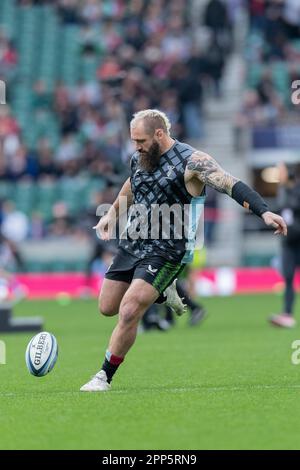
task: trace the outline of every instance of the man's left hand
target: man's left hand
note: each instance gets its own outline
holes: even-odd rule
[[[278,234],[286,236],[287,234],[287,227],[286,223],[282,217],[278,215],[268,211],[269,212],[265,212],[262,216],[262,218],[267,226],[271,226],[275,228],[276,229],[275,234],[276,235]]]

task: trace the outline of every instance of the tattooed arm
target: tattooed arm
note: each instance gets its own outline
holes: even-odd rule
[[[228,173],[222,169],[220,165],[209,155],[199,151],[195,151],[192,155],[189,160],[186,167],[186,181],[196,178],[206,185],[210,186],[216,190],[222,193],[226,193],[230,196],[232,196],[232,188],[239,180]]]
[[[191,183],[196,180],[204,184],[209,186],[222,193],[227,194],[246,209],[250,209],[255,214],[263,219],[266,225],[274,227],[276,230],[275,234],[287,235],[287,227],[283,218],[269,211],[267,204],[259,194],[241,181],[223,170],[219,164],[210,156],[204,152],[195,151],[188,160],[185,173],[185,183]]]

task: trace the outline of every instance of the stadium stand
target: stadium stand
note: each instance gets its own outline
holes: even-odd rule
[[[7,106],[0,106],[0,195],[3,207],[6,200],[12,201],[15,212],[25,214],[28,230],[19,248],[24,252],[27,269],[47,271],[85,269],[84,259],[75,257],[85,248],[87,262],[95,242],[90,228],[94,220],[95,200],[111,202],[128,172],[128,158],[132,150],[128,132],[128,124],[133,112],[148,107],[158,107],[167,112],[172,122],[174,137],[188,140],[212,154],[231,172],[252,183],[270,199],[271,207],[275,208],[276,184],[261,182],[261,171],[271,164],[275,165],[281,152],[293,163],[298,142],[297,124],[299,108],[291,103],[291,84],[299,70],[299,32],[293,22],[299,12],[291,0],[264,2],[264,8],[255,0],[231,0],[224,3],[217,0],[159,0],[151,3],[141,0],[96,1],[92,0],[59,0],[55,1],[3,0],[0,5],[0,77],[7,85]],[[240,209],[229,200],[209,194],[207,220],[208,265],[268,264],[278,247],[274,241],[270,243],[269,232],[260,233],[262,226],[251,216],[244,216],[246,236],[242,238],[243,220]],[[56,260],[54,250],[50,259],[43,258],[41,249],[48,239],[66,243],[71,242],[74,247],[74,262],[69,259]],[[26,248],[34,240],[37,251]],[[0,220],[6,218],[5,209],[1,209]],[[267,155],[272,147],[272,159]],[[227,250],[222,249],[226,240]]]
[[[94,1],[61,0],[57,1],[3,0],[0,6],[0,76],[7,85],[7,106],[1,106],[0,113],[0,192],[3,203],[8,199],[13,202],[16,213],[21,212],[27,217],[28,230],[20,249],[27,253],[26,246],[33,238],[37,247],[50,237],[65,242],[70,236],[73,241],[75,256],[82,240],[93,242],[87,220],[89,211],[97,194],[112,199],[127,174],[128,157],[132,150],[128,134],[128,123],[133,112],[146,107],[159,107],[168,113],[173,125],[174,135],[180,139],[193,139],[198,141],[205,133],[205,118],[200,110],[203,106],[203,85],[214,94],[215,68],[208,53],[209,45],[201,51],[193,46],[193,2],[160,0],[151,3],[143,0]],[[54,262],[38,260],[33,256],[25,259],[28,269],[54,270],[83,269],[82,260]],[[226,49],[219,51],[224,57],[225,62],[227,53]],[[1,218],[5,219],[5,211],[1,210]]]

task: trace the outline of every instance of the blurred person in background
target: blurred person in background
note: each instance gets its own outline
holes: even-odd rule
[[[218,193],[211,188],[207,188],[206,200],[205,207],[205,228],[204,226],[205,234],[205,243],[207,247],[210,247],[213,243],[215,239],[215,232],[216,226],[219,220],[218,201]]]
[[[201,323],[207,317],[207,312],[205,308],[197,299],[197,293],[195,293],[194,284],[195,282],[190,265],[187,265],[183,272],[177,281],[176,286],[177,292],[186,307],[189,314],[188,324],[191,326],[195,326]],[[169,324],[170,326],[175,324],[175,319],[173,311],[170,307],[165,307],[166,312],[165,315],[165,319]],[[197,273],[199,273],[199,269],[197,269]]]
[[[300,164],[288,166],[282,163],[279,170],[280,178],[280,182],[278,194],[278,204],[281,211],[282,215],[286,221],[288,228],[288,235],[282,240],[281,253],[281,268],[285,283],[284,303],[282,313],[278,315],[271,316],[269,320],[275,326],[290,328],[296,326],[296,321],[294,317],[294,309],[295,297],[294,280],[296,268],[300,266]]]
[[[231,45],[231,25],[229,13],[229,3],[221,0],[209,0],[206,6],[204,14],[204,24],[210,29],[215,40],[223,49],[225,53],[229,52]]]
[[[27,237],[29,233],[29,221],[27,216],[23,212],[16,210],[14,203],[8,200],[3,202],[2,207],[2,215],[1,234],[7,239],[13,243],[18,243],[24,241]]]
[[[177,283],[177,290],[179,295],[189,310],[189,326],[195,326],[201,323],[206,318],[208,313],[203,304],[199,302],[197,288],[196,290],[197,277],[199,273],[203,268],[206,262],[206,250],[204,246],[201,250],[197,249],[194,252],[193,262],[187,264]]]
[[[178,294],[186,308],[189,314],[188,322],[190,326],[195,326],[201,323],[207,317],[207,312],[203,305],[197,300],[197,293],[195,290],[195,268],[198,274],[200,267],[198,263],[199,257],[195,249],[194,257],[194,261],[186,266],[176,283],[176,289]],[[161,304],[160,308],[154,303],[145,313],[142,319],[142,324],[144,331],[145,331],[155,328],[165,332],[175,325],[176,321],[172,308]]]
[[[172,326],[173,322],[168,318],[164,311],[162,312],[164,309],[160,309],[158,305],[154,304],[147,309],[142,318],[138,330],[139,333],[148,332],[148,331],[157,330],[165,332],[169,330]],[[171,310],[171,317],[173,320],[173,314]],[[166,310],[170,309],[167,306]]]
[[[14,273],[18,270],[24,272],[26,271],[25,264],[18,248],[18,245],[11,240],[0,234],[0,301],[18,301],[27,296],[27,289],[19,282]]]
[[[181,110],[182,119],[184,130],[184,135],[190,139],[199,139],[203,138],[204,131],[203,128],[203,121],[201,112],[202,100],[202,91],[201,78],[200,74],[194,74],[192,69],[187,67],[184,63],[177,63],[170,69],[169,80],[170,87],[177,92],[179,109]]]
[[[110,266],[117,251],[117,247],[115,243],[111,242],[107,244],[100,240],[98,242],[95,246],[94,250],[89,260],[87,267],[87,277],[91,276],[92,274],[96,274],[100,277],[103,277]]]
[[[16,244],[2,235],[0,235],[0,268],[2,271],[7,273],[16,269],[17,268],[25,272],[25,267],[23,259],[18,248]]]
[[[7,38],[5,32],[0,28],[0,75],[2,80],[5,80],[5,82],[10,82],[15,78],[17,70],[18,60],[18,55],[16,50],[12,41]]]
[[[52,238],[63,238],[68,236],[72,234],[72,230],[74,226],[74,218],[70,214],[67,205],[63,200],[59,202],[55,203],[52,209],[52,221],[48,229],[48,236]]]

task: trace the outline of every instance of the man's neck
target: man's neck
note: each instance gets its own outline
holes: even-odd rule
[[[166,141],[165,145],[162,146],[161,151],[161,155],[165,154],[166,153],[172,148],[175,143],[175,139],[172,139],[171,137]]]

